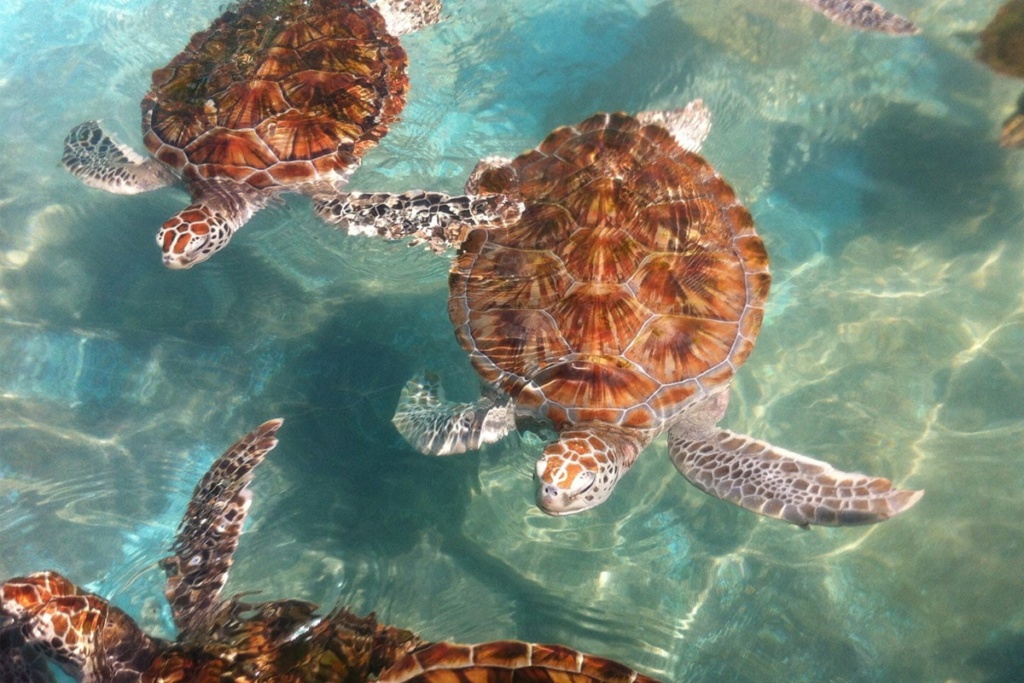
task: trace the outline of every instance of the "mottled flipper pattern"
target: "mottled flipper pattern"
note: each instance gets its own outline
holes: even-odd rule
[[[643,123],[659,125],[667,129],[683,149],[695,153],[699,153],[705,140],[711,131],[712,119],[710,110],[700,98],[689,102],[683,109],[667,110],[655,110],[640,112],[636,118]]]
[[[325,221],[344,229],[351,235],[379,236],[388,239],[413,238],[413,244],[426,243],[434,251],[440,252],[450,247],[458,247],[473,226],[484,224],[494,224],[519,215],[519,209],[500,194],[483,197],[465,196],[452,196],[435,192],[412,191],[399,194],[379,193],[354,193],[318,198],[314,201],[314,211]]]
[[[182,636],[203,632],[220,608],[219,596],[227,578],[245,518],[251,504],[252,495],[248,487],[255,468],[278,443],[276,433],[284,421],[276,419],[264,423],[238,441],[214,462],[195,489],[172,548],[174,555],[160,563],[167,574],[165,594],[171,606],[173,618]]]
[[[878,4],[869,0],[799,0],[822,14],[835,23],[859,30],[879,32],[894,35],[910,35],[919,33],[918,27],[910,21],[901,16],[887,10]]]
[[[446,401],[437,376],[421,376],[411,379],[403,389],[397,409],[392,421],[407,442],[422,453],[430,455],[445,455],[461,453],[479,448],[482,444],[493,443],[507,435],[515,426],[514,406],[508,401],[500,402],[490,398],[484,398],[475,403],[456,403]]]
[[[71,677],[87,683],[102,683],[108,681],[137,681],[157,656],[163,643],[146,635],[128,615],[96,595],[84,591],[56,572],[40,572],[24,577],[13,578],[0,585],[0,643],[21,644],[21,652],[12,659],[16,666],[10,679],[4,677],[2,682],[31,683],[52,681],[42,671],[40,655],[56,663]],[[0,673],[8,674],[11,658],[5,653],[0,664]]]
[[[727,430],[716,429],[704,436],[673,429],[669,435],[669,455],[676,467],[686,479],[705,492],[755,512],[803,526],[814,524],[835,526],[881,522],[912,507],[923,496],[923,491],[896,489],[888,479],[840,471],[828,464]]]
[[[619,663],[596,656],[584,654],[564,646],[535,644],[517,641],[497,641],[475,645],[437,643],[420,650],[398,662],[381,674],[378,683],[448,683],[459,681],[478,683],[506,683],[510,681],[528,683],[652,683],[656,681]]]
[[[97,121],[88,121],[73,128],[65,140],[62,163],[66,169],[90,187],[118,194],[138,194],[170,185],[176,181],[174,174],[164,165],[152,158],[143,158],[129,147],[119,143],[104,133]]]
[[[388,30],[392,35],[401,36],[440,22],[442,5],[441,0],[378,0],[375,6],[378,12],[384,17]]]

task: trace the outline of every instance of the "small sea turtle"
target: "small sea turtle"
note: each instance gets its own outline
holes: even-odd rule
[[[485,159],[467,182],[467,196],[451,198],[431,193],[351,196],[322,203],[316,210],[352,231],[396,237],[407,232],[440,245],[462,244],[450,272],[449,314],[459,341],[486,385],[486,396],[475,404],[445,402],[436,379],[411,381],[404,390],[394,421],[400,433],[420,452],[439,455],[462,452],[502,438],[516,427],[538,420],[559,434],[536,465],[538,506],[553,516],[578,512],[603,502],[643,449],[668,430],[670,457],[683,476],[702,490],[757,512],[798,524],[852,524],[882,521],[916,504],[923,492],[895,489],[889,480],[838,471],[825,463],[716,427],[726,410],[732,376],[751,351],[760,328],[769,287],[768,258],[749,214],[730,187],[697,152],[710,127],[710,113],[699,101],[676,111],[596,115],[577,125],[556,129],[537,148],[511,160]],[[467,222],[480,225],[466,236]]]
[[[404,107],[408,87],[407,56],[396,37],[439,20],[441,0],[380,0],[372,6],[363,0],[245,0],[231,7],[206,30],[194,35],[187,47],[166,66],[153,72],[151,91],[142,100],[142,133],[150,157],[144,158],[107,135],[94,120],[78,125],[66,138],[62,164],[87,185],[119,194],[143,193],[184,180],[194,202],[162,225],[157,237],[166,266],[185,269],[214,255],[260,209],[286,190],[312,196],[336,194],[359,164],[361,157],[385,135]]]
[[[264,681],[275,683],[452,682],[495,683],[517,681],[543,683],[657,683],[625,666],[561,646],[502,641],[471,645],[425,642],[409,631],[380,624],[372,614],[361,618],[341,606],[326,614],[316,614],[317,606],[297,599],[252,604],[238,597],[220,598],[252,499],[249,487],[255,468],[277,443],[276,433],[283,421],[271,420],[250,432],[215,461],[195,489],[169,557],[160,564],[167,574],[166,593],[179,634],[174,642],[148,636],[128,615],[99,596],[82,590],[53,570],[12,579],[0,584],[0,679],[5,683],[42,683],[56,681],[45,662],[53,662],[76,680],[92,683],[242,683]]]
[[[980,46],[977,53],[977,58],[998,73],[1024,79],[1024,0],[1010,0],[1001,6],[993,18],[980,34]],[[1016,111],[1003,122],[1000,138],[1000,145],[1007,148],[1017,148],[1024,147],[1024,93],[1018,99]]]
[[[859,30],[885,33],[895,35],[911,35],[919,33],[918,27],[907,19],[887,10],[877,3],[866,0],[798,0],[811,7],[835,23]]]

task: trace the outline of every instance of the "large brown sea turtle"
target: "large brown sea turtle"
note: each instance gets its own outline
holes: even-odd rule
[[[167,574],[166,593],[179,634],[174,642],[148,636],[128,615],[99,596],[84,591],[56,572],[49,571],[12,579],[0,584],[0,679],[5,683],[47,683],[55,681],[46,663],[51,661],[77,680],[92,683],[366,683],[447,683],[457,681],[479,683],[656,683],[623,665],[561,646],[502,641],[471,645],[425,642],[407,630],[379,624],[373,615],[359,617],[342,607],[318,615],[316,605],[295,599],[252,604],[238,596],[223,600],[221,596],[252,497],[249,487],[255,468],[276,444],[281,420],[271,420],[253,430],[217,459],[195,489],[169,557],[160,564]]]
[[[263,206],[286,190],[312,196],[336,194],[359,164],[362,156],[386,134],[404,107],[408,85],[406,54],[396,37],[439,20],[441,0],[380,0],[372,6],[363,0],[245,0],[231,7],[206,30],[194,35],[187,47],[166,66],[153,72],[151,91],[142,99],[142,133],[150,157],[144,158],[110,138],[93,120],[75,127],[65,141],[63,165],[89,186],[121,194],[141,193],[184,180],[194,202],[162,225],[157,238],[166,266],[184,269],[211,257]]]
[[[480,163],[467,184],[467,196],[451,198],[431,193],[353,195],[321,203],[318,212],[352,231],[395,237],[409,233],[436,243],[461,245],[450,274],[449,314],[459,341],[486,385],[485,397],[473,405],[445,402],[435,380],[414,380],[405,388],[394,421],[401,434],[421,452],[440,455],[462,452],[499,439],[515,428],[538,420],[558,434],[536,465],[537,505],[554,516],[578,512],[603,502],[643,449],[668,430],[670,457],[683,476],[702,490],[751,510],[801,525],[870,523],[886,519],[916,504],[923,492],[893,488],[890,480],[839,471],[827,464],[715,426],[726,410],[732,376],[752,350],[761,324],[770,281],[767,255],[749,214],[730,187],[697,152],[710,127],[710,113],[699,101],[682,110],[625,115],[601,114],[551,133],[538,147],[512,160],[488,159]]]
[[[919,33],[917,26],[905,18],[887,10],[877,3],[867,0],[798,0],[811,7],[835,23],[859,30],[885,33],[893,35],[911,35]]]
[[[977,58],[998,73],[1024,79],[1024,0],[1009,0],[1000,7],[993,18],[980,33],[980,46],[977,52]],[[1024,147],[1024,93],[1018,100],[1016,109],[1003,123],[1000,138],[1000,145],[1007,148],[1017,148]]]

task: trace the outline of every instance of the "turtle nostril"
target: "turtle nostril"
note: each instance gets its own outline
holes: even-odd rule
[[[543,496],[547,498],[557,498],[559,494],[558,488],[554,485],[550,484],[543,485],[542,492]]]

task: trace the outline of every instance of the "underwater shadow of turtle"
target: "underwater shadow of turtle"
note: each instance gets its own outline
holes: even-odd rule
[[[280,419],[266,422],[242,438],[214,462],[194,490],[169,556],[160,563],[167,576],[165,592],[179,636],[174,642],[148,636],[128,614],[97,595],[84,591],[56,572],[47,571],[10,579],[0,585],[0,676],[5,683],[43,683],[55,680],[46,663],[51,661],[76,680],[109,683],[234,680],[238,683],[272,680],[276,683],[328,682],[437,683],[458,679],[497,683],[517,677],[541,683],[611,683],[615,681],[656,682],[620,664],[557,645],[540,645],[516,641],[499,641],[470,645],[425,642],[410,631],[378,623],[373,614],[361,618],[340,606],[322,615],[312,603],[293,599],[251,604],[238,595],[225,599],[221,595],[253,496],[249,488],[256,467],[276,445]]]

